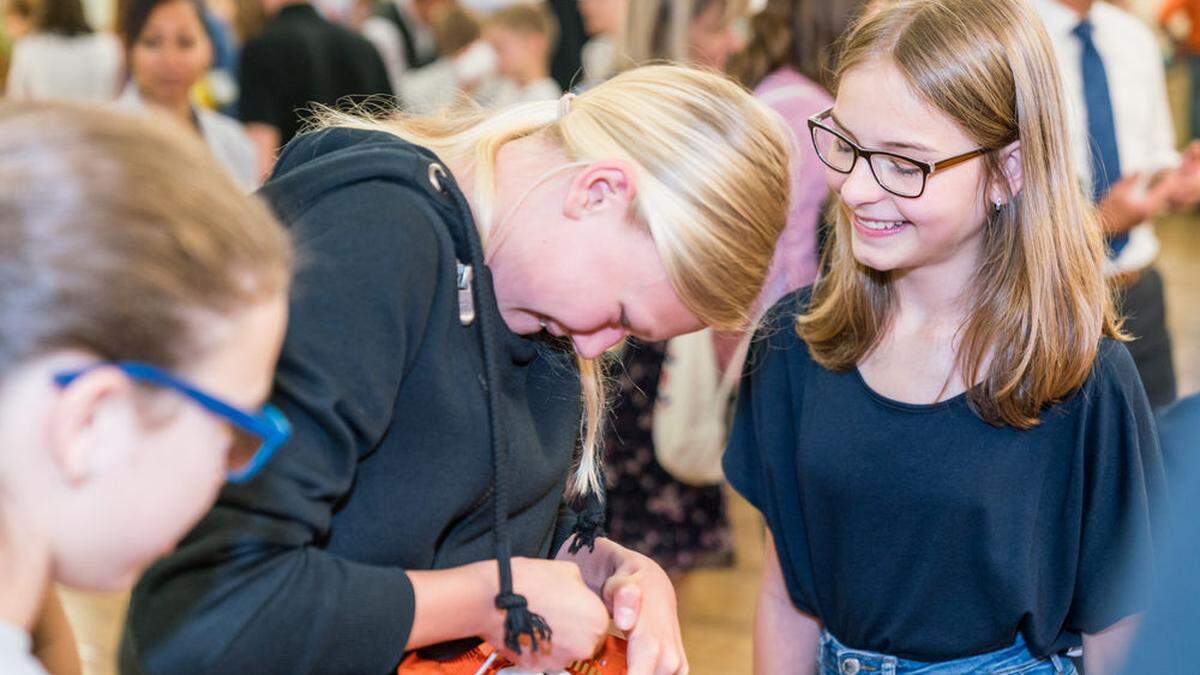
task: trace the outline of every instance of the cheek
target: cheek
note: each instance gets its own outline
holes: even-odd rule
[[[979,200],[974,184],[966,183],[961,185],[947,183],[928,186],[925,194],[919,199],[895,199],[898,209],[903,217],[917,225],[917,229],[922,238],[959,239],[972,235],[982,227],[982,214],[979,208]]]
[[[130,67],[135,79],[143,79],[155,69],[158,62],[157,55],[154,51],[143,48],[134,48],[130,54]]]
[[[197,76],[203,75],[209,68],[212,58],[212,50],[205,43],[200,42],[189,50],[189,61],[192,65]]]
[[[822,163],[826,184],[831,192],[840,196],[841,189],[849,174],[840,173],[829,168]]]

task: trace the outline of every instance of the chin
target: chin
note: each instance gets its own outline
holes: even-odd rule
[[[888,255],[887,252],[868,249],[855,242],[852,249],[855,260],[860,264],[879,272],[887,272],[899,269],[904,266],[904,262],[895,256]]]

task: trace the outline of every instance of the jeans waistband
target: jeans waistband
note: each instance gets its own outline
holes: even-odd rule
[[[988,653],[943,662],[924,662],[904,659],[890,655],[847,647],[826,630],[821,636],[819,656],[821,675],[963,675],[985,673],[995,675],[1026,673],[1053,673],[1067,675],[1076,671],[1068,659],[1056,654],[1043,659],[1036,658],[1028,649],[1022,636],[1018,635],[1015,642],[1010,646]]]

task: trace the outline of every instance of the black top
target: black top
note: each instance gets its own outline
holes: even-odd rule
[[[375,48],[363,37],[321,17],[311,5],[304,3],[285,6],[267,22],[260,34],[247,41],[242,50],[239,66],[239,113],[242,121],[268,124],[279,130],[281,146],[290,141],[301,126],[301,112],[315,102],[334,107],[343,96],[392,95],[385,68]]]
[[[294,424],[294,436],[252,484],[226,486],[215,507],[170,556],[155,564],[134,589],[122,657],[124,671],[168,674],[207,673],[368,674],[391,672],[402,658],[414,611],[413,591],[405,569],[439,569],[494,558],[492,440],[479,326],[485,312],[500,328],[496,390],[508,451],[508,528],[514,556],[547,557],[557,551],[575,521],[562,504],[580,421],[579,384],[572,355],[506,331],[491,293],[475,307],[480,316],[467,327],[460,322],[455,263],[468,258],[464,234],[475,225],[452,177],[441,177],[444,192],[430,184],[431,154],[385,133],[337,129],[302,136],[284,150],[274,177],[262,191],[295,236],[301,259],[290,302],[290,319],[271,399]]]
[[[793,318],[807,306],[808,288],[778,303],[749,360],[724,465],[729,482],[762,512],[773,535],[790,598],[799,610],[817,617],[833,635],[849,646],[921,661],[951,660],[1008,647],[1020,631],[1032,652],[1041,657],[1080,643],[1080,633],[1094,633],[1139,610],[1139,604],[1121,592],[1126,574],[1150,551],[1150,520],[1164,489],[1164,476],[1153,419],[1130,355],[1121,343],[1104,339],[1091,375],[1078,393],[1043,412],[1040,425],[1026,431],[990,426],[973,413],[964,395],[929,406],[892,401],[871,390],[856,370],[836,374],[817,365],[795,331]]]

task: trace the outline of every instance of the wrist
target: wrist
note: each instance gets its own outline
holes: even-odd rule
[[[475,620],[471,631],[474,636],[485,638],[502,628],[504,617],[495,605],[495,597],[499,592],[498,563],[492,559],[467,565],[464,569],[467,573],[465,584],[473,601],[470,614]]]
[[[595,547],[591,551],[587,546],[572,554],[569,551],[572,540],[570,537],[563,545],[557,557],[558,560],[572,562],[578,566],[585,584],[594,592],[599,594],[608,578],[614,574],[618,567],[623,561],[623,553],[631,552],[606,538],[600,537],[595,540]]]

